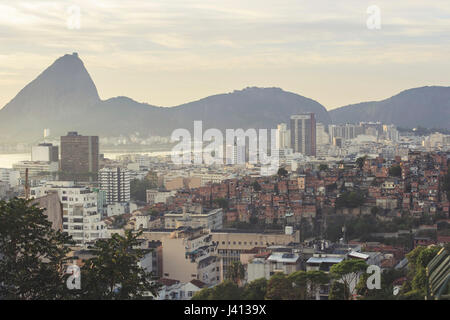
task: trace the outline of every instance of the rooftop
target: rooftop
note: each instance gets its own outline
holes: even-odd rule
[[[347,255],[354,258],[356,258],[366,260],[370,258],[370,255],[354,251],[351,252]]]
[[[343,261],[345,259],[342,257],[312,257],[308,259],[306,263],[313,263],[317,264],[326,263],[339,263]]]
[[[274,252],[269,256],[268,261],[278,262],[285,263],[296,263],[300,258],[301,257],[297,254],[289,253],[278,252]]]
[[[171,286],[180,282],[180,281],[172,279],[162,278],[157,281],[163,285],[167,286]]]

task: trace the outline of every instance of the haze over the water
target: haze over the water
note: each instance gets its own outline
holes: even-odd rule
[[[375,1],[355,0],[336,1],[284,0],[213,1],[199,0],[128,0],[20,1],[0,0],[0,108],[13,98],[17,92],[57,58],[66,53],[75,51],[80,53],[96,84],[103,99],[113,96],[122,95],[155,105],[172,106],[215,94],[251,86],[271,87],[275,86],[315,99],[329,109],[356,102],[383,99],[409,88],[427,85],[450,85],[450,0],[379,0]],[[381,28],[372,30],[367,27],[369,5],[379,6],[381,16]],[[79,25],[72,19],[78,15],[79,10]]]

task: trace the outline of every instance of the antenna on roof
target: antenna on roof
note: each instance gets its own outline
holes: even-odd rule
[[[45,127],[43,134],[44,142],[45,144],[45,138],[49,136],[50,134],[50,129],[46,128]]]

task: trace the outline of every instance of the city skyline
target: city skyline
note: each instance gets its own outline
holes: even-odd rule
[[[208,1],[196,0],[93,0],[0,0],[0,243],[0,300],[154,300],[153,305],[167,316],[256,317],[266,318],[313,305],[314,300],[356,301],[361,300],[450,300],[450,37],[450,0],[387,0],[247,0]],[[170,305],[157,303],[160,299],[174,302]]]
[[[250,86],[277,87],[315,99],[329,110],[345,105],[364,101],[385,99],[405,89],[429,85],[448,85],[448,60],[449,45],[445,37],[449,30],[450,5],[444,1],[437,1],[432,4],[422,0],[397,2],[381,1],[374,3],[357,1],[310,3],[303,1],[251,1],[244,4],[236,1],[211,4],[195,0],[179,2],[109,1],[76,1],[69,4],[52,1],[14,2],[0,1],[0,30],[4,30],[0,52],[0,108],[10,101],[21,88],[41,72],[42,68],[64,53],[76,51],[80,53],[97,85],[101,98],[106,99],[118,95],[129,96],[139,101],[161,106],[171,106]],[[379,6],[381,21],[380,29],[371,30],[367,26],[369,5]],[[72,19],[77,16],[79,7],[79,24]]]

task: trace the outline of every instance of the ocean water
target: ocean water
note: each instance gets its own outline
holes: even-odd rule
[[[27,153],[23,153],[19,154],[0,154],[0,168],[12,168],[12,165],[20,161],[24,161],[31,160],[31,154]],[[153,156],[160,156],[169,155],[172,153],[169,151],[163,151],[161,152],[110,152],[104,153],[105,158],[115,160],[117,156],[128,154],[143,154]]]
[[[22,161],[31,160],[31,154],[25,153],[21,154],[0,154],[0,168],[12,168],[12,165],[17,162]]]

